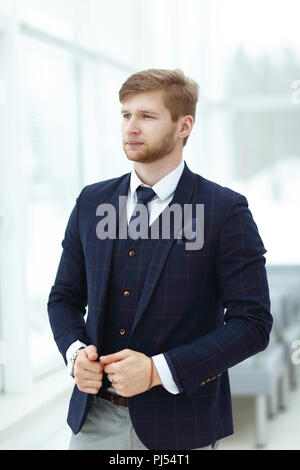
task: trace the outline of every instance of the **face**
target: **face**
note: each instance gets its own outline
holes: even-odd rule
[[[129,160],[143,163],[156,161],[161,159],[173,152],[175,148],[182,145],[177,136],[178,122],[172,122],[170,112],[165,106],[163,102],[163,90],[155,90],[153,91],[141,92],[127,98],[123,103],[121,112],[122,116],[122,130],[123,148]]]

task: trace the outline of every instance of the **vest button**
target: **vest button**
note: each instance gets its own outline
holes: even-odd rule
[[[129,296],[130,294],[130,292],[128,291],[124,291],[124,296]]]
[[[135,251],[131,250],[130,252],[129,250],[129,256],[131,256],[131,257],[135,255]]]
[[[124,335],[125,334],[125,330],[123,329],[121,329],[120,332],[121,335]]]

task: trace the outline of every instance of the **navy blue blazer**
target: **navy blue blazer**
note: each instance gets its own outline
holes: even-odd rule
[[[204,204],[204,246],[199,250],[186,250],[183,243],[177,243],[175,238],[159,240],[153,254],[130,334],[128,347],[149,356],[164,353],[175,381],[182,392],[176,395],[170,393],[162,386],[153,387],[150,391],[128,398],[131,419],[137,435],[148,449],[193,449],[208,445],[233,433],[233,426],[230,387],[228,375],[228,368],[267,348],[272,321],[264,255],[266,251],[244,196],[192,172],[186,164],[170,204]],[[66,350],[76,340],[95,345],[100,355],[105,316],[106,296],[114,243],[113,239],[100,240],[95,233],[99,218],[95,213],[99,204],[112,203],[118,214],[120,194],[126,197],[130,180],[130,172],[120,177],[89,185],[83,188],[69,219],[62,244],[63,250],[55,281],[50,293],[48,304],[48,314],[54,338],[66,364]],[[75,434],[79,432],[85,421],[92,396],[80,391],[75,384],[70,402],[67,422]]]

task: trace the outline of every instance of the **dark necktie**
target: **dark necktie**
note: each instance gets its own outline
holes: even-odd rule
[[[138,208],[138,204],[141,204],[145,206],[147,210],[148,218],[148,225],[149,227],[149,213],[148,209],[147,204],[156,194],[154,190],[153,189],[149,187],[139,186],[136,191],[137,195],[137,205],[134,210],[130,220],[129,225],[130,227],[131,222],[140,215],[139,212]],[[137,214],[135,213],[138,212]],[[148,231],[148,227],[147,228]]]

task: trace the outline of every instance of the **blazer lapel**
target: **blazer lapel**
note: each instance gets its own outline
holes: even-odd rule
[[[171,235],[170,239],[163,239],[157,240],[157,245],[154,251],[153,255],[147,274],[142,292],[139,301],[135,317],[130,334],[130,338],[148,304],[154,289],[159,278],[169,252],[174,241],[173,234],[173,225],[171,222]],[[175,191],[173,198],[168,206],[176,203],[181,205],[183,210],[184,205],[190,201],[194,188],[194,173],[190,171],[185,161],[184,169]]]

